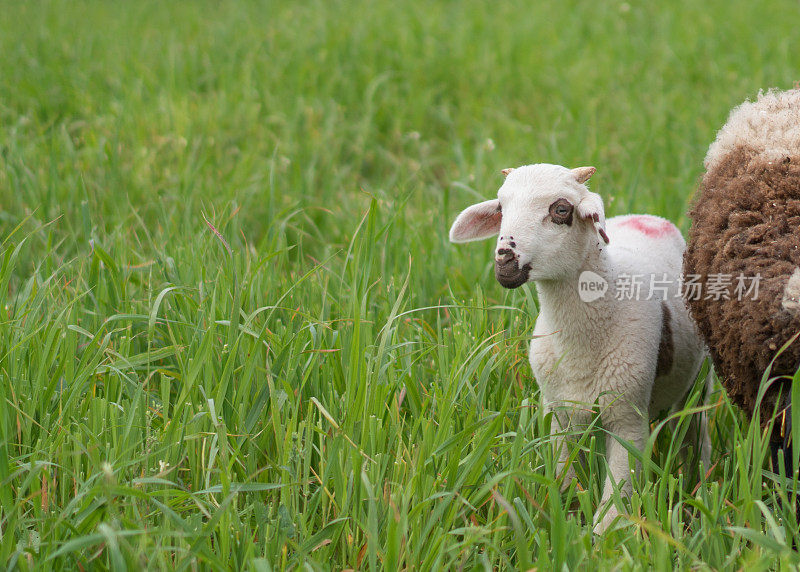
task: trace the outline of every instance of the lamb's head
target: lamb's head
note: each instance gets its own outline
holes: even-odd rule
[[[579,271],[590,250],[600,248],[609,241],[606,234],[603,202],[600,196],[587,190],[585,183],[595,171],[594,166],[571,169],[551,164],[536,164],[502,171],[506,178],[498,193],[498,198],[470,206],[459,215],[450,230],[450,240],[457,243],[478,240],[499,234],[495,254],[495,275],[500,284],[508,288],[516,288],[528,281],[538,280],[561,279]]]

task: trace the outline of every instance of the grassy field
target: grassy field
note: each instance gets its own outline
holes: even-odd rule
[[[593,539],[591,522],[604,469],[600,433],[574,436],[591,460],[577,485],[560,494],[545,422],[527,360],[527,341],[537,314],[535,289],[503,290],[491,275],[491,243],[451,246],[446,233],[457,211],[497,191],[501,168],[537,161],[598,167],[590,186],[605,197],[608,215],[637,211],[667,216],[687,230],[686,212],[708,146],[731,107],[766,86],[790,87],[800,76],[797,1],[531,2],[160,2],[41,1],[0,3],[0,529],[0,565],[28,569],[507,569],[788,569],[798,565],[798,527],[780,501],[786,493],[763,468],[763,439],[717,391],[712,421],[715,465],[699,485],[680,464],[675,443],[686,426],[660,427],[630,505],[630,524]]]

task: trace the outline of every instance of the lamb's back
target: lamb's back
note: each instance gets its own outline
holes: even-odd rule
[[[607,233],[609,237],[609,249],[611,256],[617,263],[618,271],[631,274],[667,273],[674,276],[680,273],[685,242],[678,228],[669,220],[652,215],[632,214],[610,218],[606,222]]]

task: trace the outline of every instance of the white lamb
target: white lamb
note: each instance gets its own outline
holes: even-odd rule
[[[537,284],[540,308],[530,348],[530,364],[540,388],[544,407],[554,415],[554,438],[559,444],[559,469],[566,487],[576,475],[571,465],[564,471],[569,456],[562,435],[570,428],[588,425],[591,415],[588,405],[598,402],[604,429],[642,449],[649,434],[649,417],[681,404],[703,364],[704,348],[678,291],[685,242],[676,226],[664,219],[647,215],[626,215],[605,220],[603,200],[584,185],[595,171],[594,166],[571,169],[551,164],[536,164],[502,171],[506,178],[496,198],[471,206],[459,214],[450,231],[450,240],[457,243],[478,240],[499,234],[495,259],[495,276],[502,286],[514,289],[531,280]],[[595,532],[603,532],[619,513],[612,503],[603,517],[603,509],[612,496],[615,481],[624,495],[630,495],[631,487],[627,449],[611,435],[605,440],[609,473],[595,518]],[[702,426],[702,458],[708,466],[709,441]]]

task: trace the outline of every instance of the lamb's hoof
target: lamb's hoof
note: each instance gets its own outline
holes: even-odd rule
[[[616,519],[620,514],[618,510],[614,504],[611,504],[603,516],[602,513],[603,504],[597,511],[594,518],[595,525],[592,532],[596,535],[601,535],[611,528]]]
[[[573,482],[573,481],[577,481],[577,475],[574,469],[570,466],[566,473],[560,476],[561,481],[560,488],[560,492],[563,493],[569,489]]]

